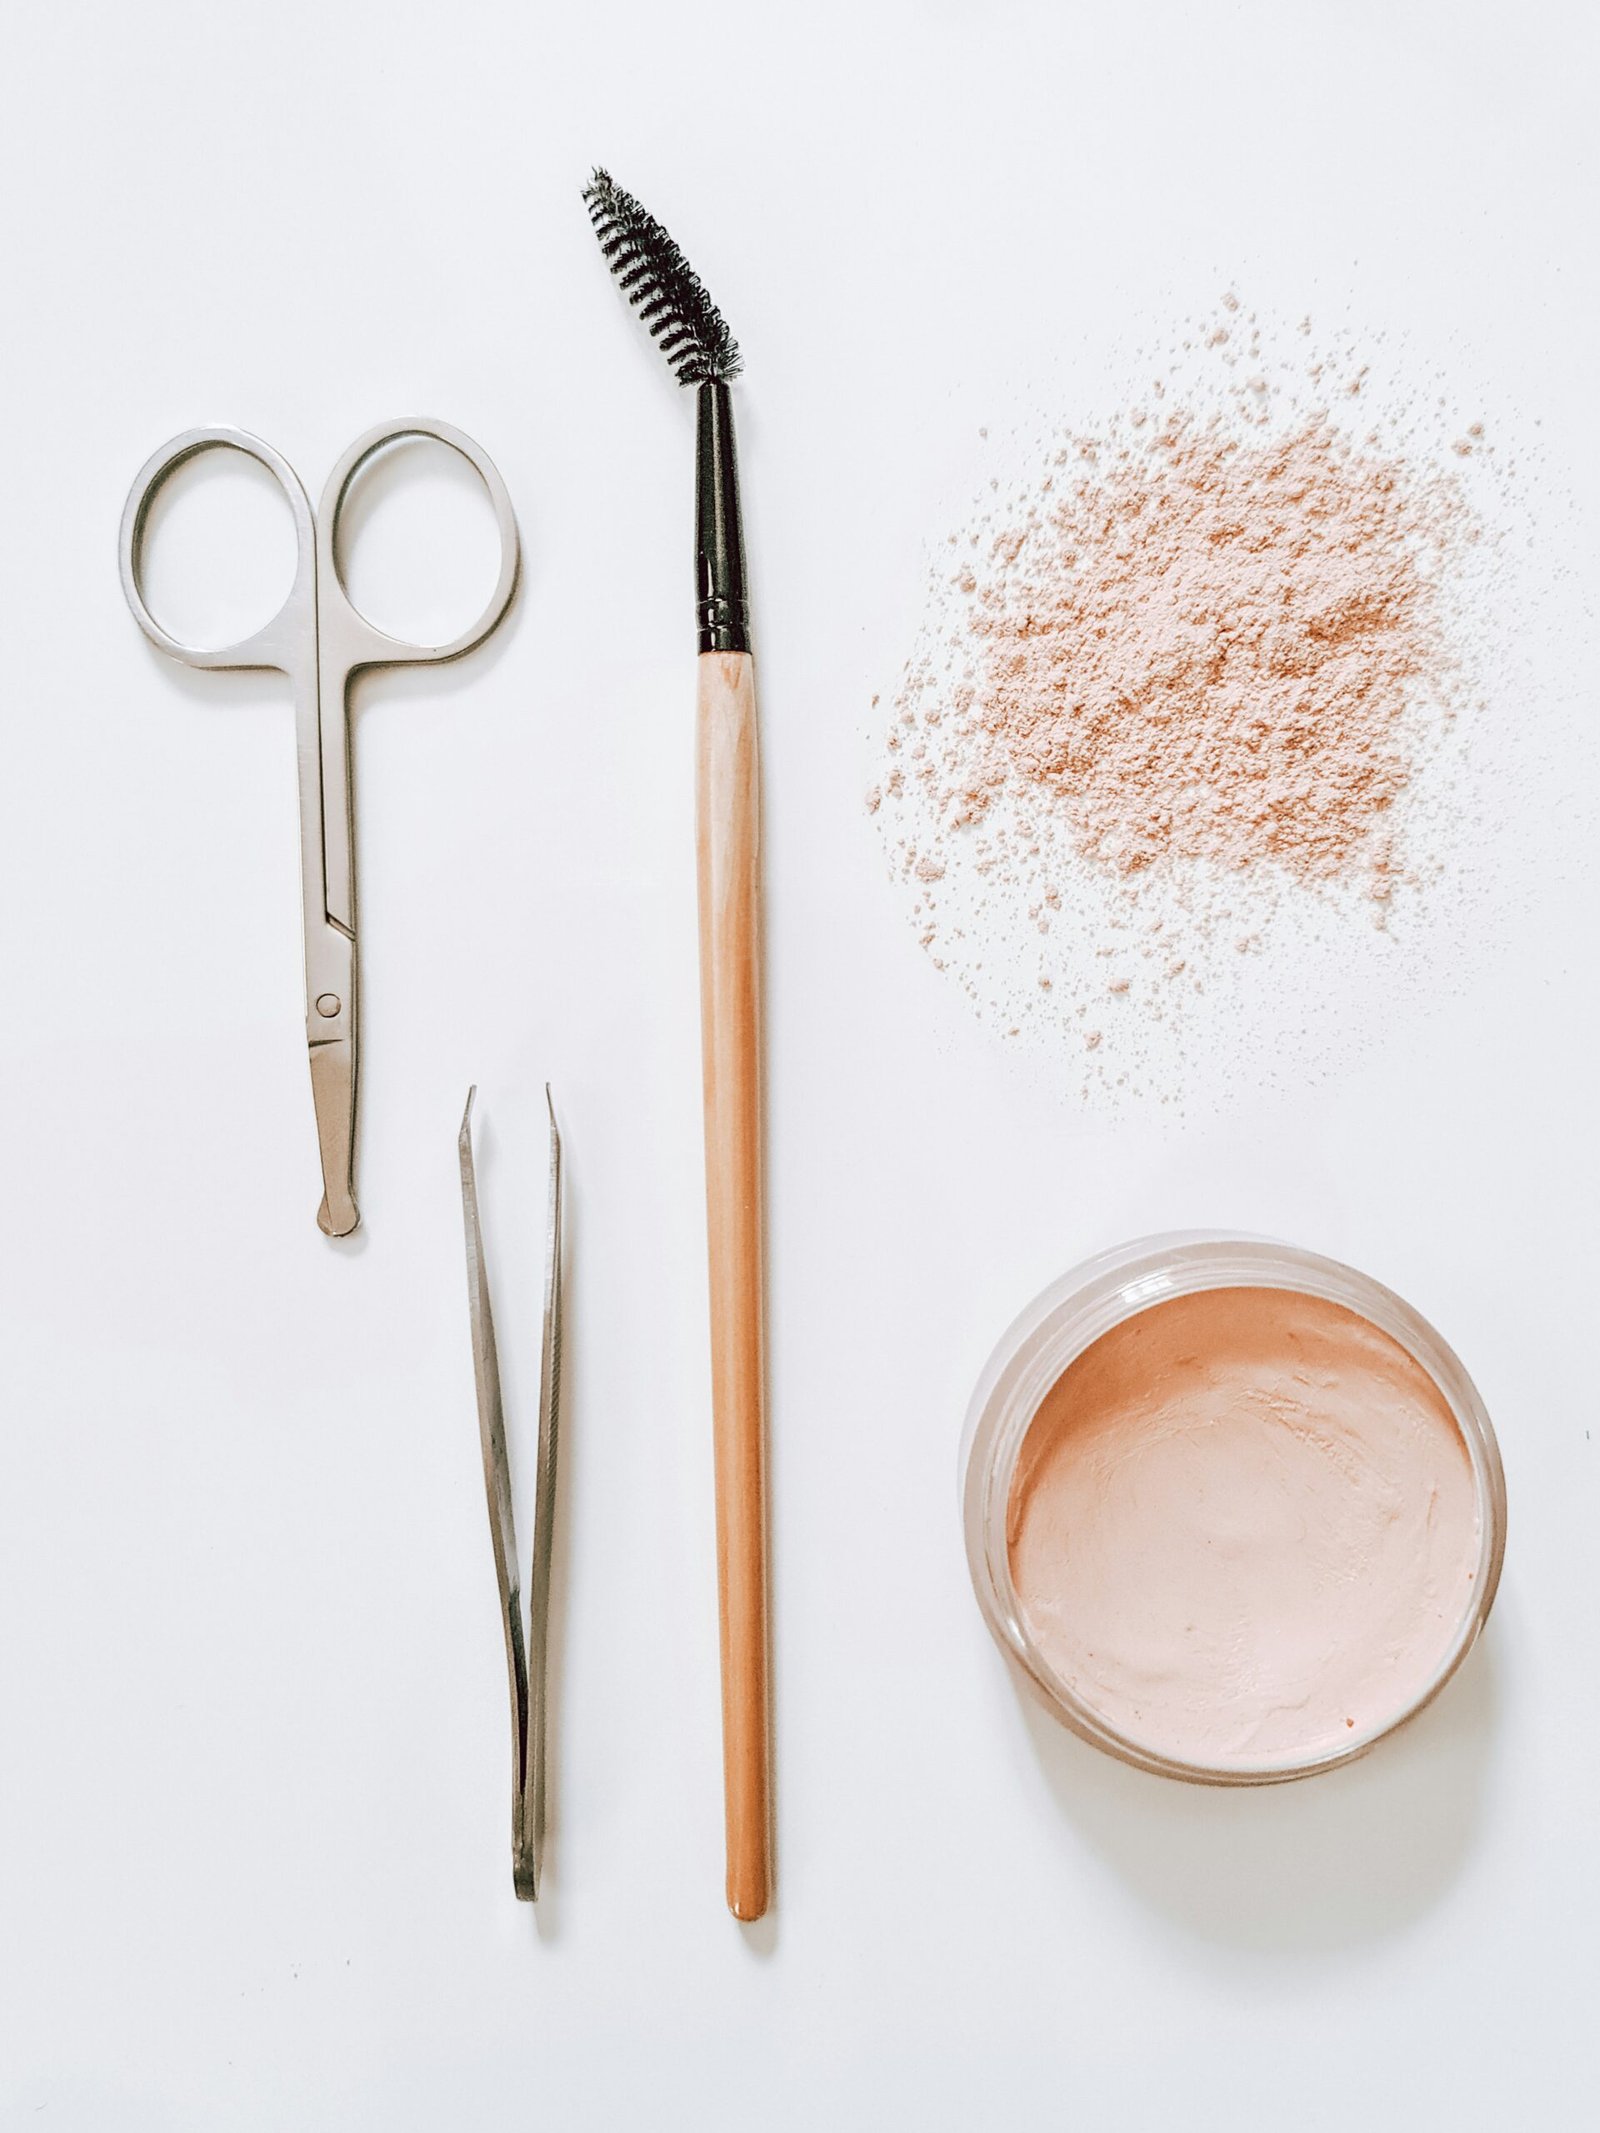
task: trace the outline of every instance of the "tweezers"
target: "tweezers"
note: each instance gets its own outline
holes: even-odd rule
[[[548,1086],[549,1174],[533,1545],[530,1564],[528,1621],[525,1637],[499,1369],[475,1178],[471,1124],[476,1087],[469,1092],[458,1138],[473,1356],[485,1483],[509,1677],[513,1743],[512,1849],[513,1881],[518,1899],[537,1900],[545,1836],[548,1723],[546,1689],[559,1418],[562,1294],[562,1173],[560,1140]]]

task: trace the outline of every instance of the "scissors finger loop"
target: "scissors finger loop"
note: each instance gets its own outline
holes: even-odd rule
[[[151,456],[132,484],[123,512],[119,536],[119,567],[124,594],[135,618],[147,638],[167,655],[201,668],[258,667],[289,668],[314,616],[313,581],[315,542],[309,501],[297,475],[282,456],[263,440],[234,426],[220,425],[185,430]],[[291,591],[277,615],[249,638],[219,649],[191,645],[175,637],[152,615],[144,596],[142,581],[142,546],[149,513],[164,483],[188,460],[209,449],[234,449],[258,461],[276,480],[290,508],[296,534],[297,566]]]
[[[349,666],[441,662],[460,657],[484,641],[503,618],[516,589],[520,560],[519,536],[509,492],[492,460],[471,437],[448,423],[417,417],[387,421],[364,434],[351,445],[328,478],[316,519],[322,586],[336,585],[343,596],[345,636]],[[366,620],[352,603],[337,561],[338,524],[356,477],[367,462],[386,447],[415,438],[433,440],[452,448],[473,467],[487,491],[497,524],[501,553],[498,580],[483,611],[468,628],[447,642],[425,647],[395,639]],[[321,623],[326,631],[331,621],[326,600]]]

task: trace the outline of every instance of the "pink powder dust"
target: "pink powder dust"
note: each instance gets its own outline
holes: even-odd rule
[[[1460,455],[1408,445],[1368,407],[1368,367],[1297,342],[1292,356],[1269,353],[1254,316],[1225,298],[1222,312],[1123,412],[1095,431],[1059,431],[1019,488],[992,492],[945,550],[917,647],[882,715],[883,762],[868,798],[923,945],[1002,1029],[1032,1017],[1068,1034],[1082,1055],[1105,1030],[1096,1078],[1138,1061],[1137,1027],[1201,1017],[1202,994],[1237,996],[1239,962],[1296,930],[1279,922],[1287,905],[1371,919],[1387,931],[1397,897],[1435,878],[1437,816],[1410,801],[1471,691],[1456,599],[1481,529],[1463,490]],[[1108,999],[1124,1009],[1109,1027],[1096,1011]]]
[[[1323,420],[1271,441],[1241,440],[1173,413],[1143,447],[1081,461],[1016,524],[995,535],[984,574],[974,581],[969,622],[975,672],[936,720],[924,778],[946,820],[972,823],[1005,787],[1048,801],[1079,853],[1126,877],[1165,855],[1234,869],[1268,863],[1305,878],[1359,870],[1382,897],[1392,863],[1384,820],[1412,772],[1407,710],[1417,684],[1437,685],[1443,660],[1430,577],[1438,503],[1390,459],[1351,447]],[[914,725],[928,727],[925,697]]]

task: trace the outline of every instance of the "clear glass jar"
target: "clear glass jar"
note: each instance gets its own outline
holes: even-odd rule
[[[1280,1242],[1236,1233],[1195,1232],[1135,1240],[1086,1263],[1040,1295],[1005,1332],[982,1373],[969,1408],[962,1446],[962,1511],[968,1562],[980,1606],[1000,1647],[1023,1668],[1056,1716],[1093,1744],[1137,1767],[1197,1783],[1261,1784],[1301,1777],[1349,1763],[1402,1724],[1436,1696],[1469,1652],[1490,1612],[1502,1569],[1506,1519],[1505,1481],[1495,1433],[1476,1389],[1455,1353],[1423,1318],[1394,1293],[1351,1267]],[[1287,1289],[1345,1306],[1397,1341],[1434,1381],[1454,1416],[1470,1458],[1478,1499],[1480,1555],[1467,1609],[1437,1669],[1413,1701],[1364,1733],[1310,1759],[1226,1767],[1178,1762],[1122,1734],[1052,1671],[1029,1634],[1010,1572],[1007,1519],[1017,1456],[1041,1403],[1071,1362],[1102,1334],[1158,1301],[1207,1289],[1249,1286]]]

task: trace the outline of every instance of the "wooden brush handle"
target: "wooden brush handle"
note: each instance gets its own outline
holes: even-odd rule
[[[697,828],[706,1172],[727,1856],[727,1902],[736,1918],[761,1917],[769,1899],[770,1823],[768,1731],[762,1209],[760,978],[760,788],[753,664],[749,653],[708,653],[698,657]]]

